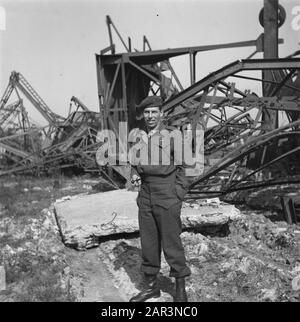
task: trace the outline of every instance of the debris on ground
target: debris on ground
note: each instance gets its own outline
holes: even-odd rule
[[[12,177],[2,184],[0,196],[0,266],[4,267],[6,275],[6,289],[0,292],[0,301],[125,301],[138,292],[142,284],[140,269],[141,257],[141,249],[138,233],[115,235],[101,239],[97,247],[82,251],[78,251],[65,246],[54,214],[54,205],[69,203],[81,198],[94,197],[100,193],[85,190],[84,185],[95,185],[94,178],[87,182],[82,178],[60,178],[60,189],[53,189],[53,178],[30,179],[23,177]],[[297,224],[290,225],[283,221],[280,211],[261,209],[252,209],[242,204],[234,220],[227,220],[226,225],[208,226],[202,229],[189,228],[181,234],[192,276],[187,280],[187,289],[190,302],[238,301],[299,302],[300,258],[300,230]],[[175,288],[174,280],[168,277],[169,267],[162,255],[162,267],[159,276],[159,282],[162,289],[162,297],[150,301],[172,302]],[[223,200],[213,202],[203,199],[184,203],[183,211],[201,212],[208,207],[218,213],[218,207],[224,206]],[[81,214],[85,215],[89,209],[84,209]],[[263,191],[263,198],[266,199],[267,193]],[[115,204],[122,199],[115,198]],[[33,190],[39,186],[43,190]],[[214,216],[211,212],[207,217]]]
[[[228,302],[235,301],[299,301],[300,295],[292,284],[298,273],[294,268],[299,266],[299,249],[300,237],[294,233],[295,227],[288,227],[282,222],[284,230],[279,228],[268,219],[254,212],[246,212],[242,220],[230,223],[229,227],[230,231],[227,236],[223,237],[204,235],[192,232],[183,232],[182,238],[187,258],[192,274],[187,283],[187,290],[191,302],[223,301]],[[107,266],[114,277],[114,281],[117,286],[128,299],[139,291],[142,282],[139,268],[141,263],[141,250],[138,237],[132,239],[112,240],[101,243],[99,247],[98,255]],[[169,267],[163,258],[161,272],[159,276],[159,281],[163,292],[161,297],[156,301],[173,301],[175,287],[174,280],[168,277]]]

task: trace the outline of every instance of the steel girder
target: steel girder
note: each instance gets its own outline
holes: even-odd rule
[[[211,74],[175,96],[164,104],[164,110],[167,115],[166,122],[179,127],[188,124],[196,125],[201,124],[205,132],[204,140],[205,162],[204,172],[196,178],[191,186],[191,194],[197,195],[205,193],[224,193],[253,186],[272,184],[283,181],[287,174],[292,175],[300,174],[300,167],[296,167],[300,159],[300,134],[299,130],[300,122],[300,90],[298,86],[300,66],[300,58],[287,59],[255,60],[243,60],[232,63]],[[273,71],[276,77],[270,83],[270,97],[259,97],[257,94],[239,90],[226,79],[232,80],[235,76],[248,79],[250,81],[262,82],[263,80],[235,74],[250,70],[264,70],[267,69]],[[268,113],[269,109],[280,111],[286,116],[285,125],[273,131],[269,131],[263,123],[261,117],[264,110]],[[278,142],[281,142],[286,139],[285,150],[276,149]],[[256,155],[256,163],[250,160]],[[281,96],[292,93],[294,96]],[[292,80],[292,75],[296,76],[296,80]]]
[[[242,71],[253,70],[283,69],[300,69],[300,58],[289,58],[285,59],[268,59],[270,60],[260,59],[242,60],[231,63],[215,72],[212,73],[207,76],[193,85],[181,92],[179,94],[168,101],[163,105],[163,110],[167,113],[170,109],[174,108],[186,100],[190,98],[208,87],[212,86],[214,83],[219,82],[230,76]]]

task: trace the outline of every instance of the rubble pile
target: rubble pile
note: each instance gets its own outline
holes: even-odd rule
[[[137,225],[135,233],[114,233],[121,215],[113,221],[112,212],[116,207],[117,201],[122,204],[122,198],[134,208],[135,213],[131,213],[132,208],[128,208],[131,218],[137,218],[136,195],[130,191],[131,201],[126,191],[113,191],[93,194],[92,188],[97,181],[85,178],[60,180],[60,188],[52,188],[53,179],[29,180],[24,178],[18,183],[13,180],[6,182],[1,191],[0,210],[0,266],[5,268],[6,276],[6,290],[0,292],[0,301],[114,301],[125,301],[138,292],[142,285],[140,270],[141,251]],[[299,301],[300,259],[300,230],[298,225],[290,225],[281,220],[280,213],[273,210],[250,210],[245,205],[238,209],[215,198],[184,202],[182,210],[184,229],[182,238],[187,258],[192,274],[186,283],[190,301]],[[53,206],[68,205],[84,200],[89,201],[76,213],[66,207],[70,218],[74,216],[74,228],[82,219],[89,224],[91,230],[95,224],[101,225],[99,214],[104,214],[104,204],[97,206],[97,197],[102,202],[104,197],[113,194],[114,204],[108,197],[107,210],[107,218],[104,222],[104,232],[113,234],[95,238],[95,248],[82,252],[78,252],[64,245],[62,241],[61,226],[58,228]],[[173,301],[174,281],[168,277],[169,267],[162,255],[162,266],[159,278],[162,294],[161,298],[152,301]],[[85,236],[80,245],[73,242],[72,247],[86,250],[88,245],[87,241],[93,238],[91,234]],[[95,213],[89,223],[89,213],[95,207]],[[59,197],[61,201],[50,207],[48,205]],[[265,191],[261,199],[267,200],[268,195]],[[269,199],[273,199],[273,193],[269,193]],[[222,206],[228,211],[224,214]]]
[[[228,194],[223,197],[224,201],[235,204],[246,205],[250,207],[255,209],[259,209],[267,211],[272,211],[281,212],[282,210],[281,200],[280,199],[281,197],[291,193],[295,193],[299,194],[300,188],[300,184],[285,184],[283,185],[277,185],[256,189],[245,190],[234,192]]]
[[[182,238],[186,253],[188,263],[192,272],[187,284],[187,289],[190,301],[299,301],[299,288],[295,287],[300,267],[299,251],[300,235],[300,230],[293,226],[288,227],[286,223],[282,222],[275,224],[268,219],[255,212],[245,212],[240,220],[234,221],[229,224],[229,232],[227,236],[204,235],[192,232],[183,232]],[[138,292],[142,284],[139,268],[141,262],[140,255],[141,250],[138,238],[102,242],[97,255],[104,261],[114,277],[114,282],[122,291],[128,299]],[[174,281],[168,277],[169,267],[163,258],[161,272],[159,278],[161,287],[163,292],[161,298],[151,301],[171,301],[174,294]]]

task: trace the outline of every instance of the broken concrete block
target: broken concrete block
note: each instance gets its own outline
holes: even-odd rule
[[[124,189],[104,192],[95,194],[81,196],[64,201],[56,202],[54,206],[57,222],[63,238],[64,243],[68,246],[80,249],[90,248],[99,245],[99,237],[120,234],[138,232],[138,208],[136,202],[137,192],[133,191],[128,191]],[[207,226],[218,226],[223,225],[240,217],[240,212],[233,205],[225,204],[211,206],[209,205],[199,207],[199,209],[194,209],[185,205],[182,209],[181,215],[183,228],[199,228]]]

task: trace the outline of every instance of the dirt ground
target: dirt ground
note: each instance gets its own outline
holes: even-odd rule
[[[260,213],[246,212],[243,220],[229,225],[227,234],[222,236],[207,236],[194,232],[183,232],[182,237],[188,261],[192,274],[188,280],[187,287],[190,302],[215,301],[230,302],[243,301],[300,301],[299,290],[293,289],[292,281],[300,272],[299,244],[300,240],[300,231],[295,227],[289,227],[284,223],[274,224]],[[108,241],[101,244],[98,253],[113,274],[116,284],[129,299],[142,286],[139,272],[140,258],[140,248],[138,238],[113,241]],[[171,301],[174,294],[174,281],[168,277],[168,265],[163,262],[160,278],[160,282],[163,293],[162,297],[157,301]]]
[[[23,301],[27,302],[40,301],[44,302],[63,301],[93,301],[122,300],[112,283],[103,283],[110,280],[106,269],[94,254],[95,249],[88,253],[76,251],[68,248],[62,243],[51,205],[56,200],[68,196],[80,194],[86,194],[95,192],[94,188],[105,190],[110,188],[98,179],[94,179],[89,176],[72,178],[62,177],[54,179],[46,177],[42,178],[20,177],[12,177],[0,180],[0,266],[4,266],[6,274],[6,290],[0,291],[0,302]]]
[[[4,266],[6,273],[6,290],[0,291],[0,301],[95,301],[99,302],[116,301],[126,301],[141,288],[142,282],[139,270],[141,249],[137,235],[123,236],[119,239],[106,239],[96,248],[81,252],[65,247],[61,240],[51,205],[55,200],[68,195],[99,192],[99,189],[108,189],[103,182],[89,176],[77,177],[42,178],[14,177],[0,178],[0,266]],[[213,301],[269,301],[280,302],[300,300],[300,225],[289,225],[282,220],[282,214],[279,208],[269,207],[264,200],[274,198],[274,189],[267,193],[263,191],[263,210],[251,209],[243,204],[239,205],[243,216],[241,220],[229,224],[217,230],[195,231],[186,231],[181,234],[192,276],[186,281],[189,300],[193,302]],[[163,260],[159,280],[162,291],[162,297],[154,301],[173,302],[174,280],[168,277],[169,270],[167,263]],[[260,203],[256,194],[255,205]]]

